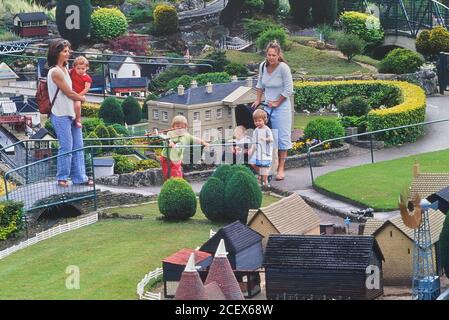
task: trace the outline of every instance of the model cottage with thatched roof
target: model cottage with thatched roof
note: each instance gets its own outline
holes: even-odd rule
[[[249,211],[248,226],[263,236],[263,246],[266,247],[269,235],[274,234],[320,235],[320,218],[310,206],[296,193],[293,194],[274,203],[266,207],[255,210],[255,208]]]

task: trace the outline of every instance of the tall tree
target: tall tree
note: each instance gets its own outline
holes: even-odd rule
[[[322,23],[332,24],[335,20],[337,18],[338,6],[337,0],[314,0],[312,3],[312,18],[314,24],[324,24]]]
[[[292,17],[294,18],[294,22],[298,25],[306,25],[310,23],[311,21],[311,10],[312,2],[315,0],[289,0],[290,4],[291,12]]]

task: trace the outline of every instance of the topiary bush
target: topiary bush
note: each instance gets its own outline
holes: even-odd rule
[[[321,141],[341,137],[345,135],[345,131],[341,123],[335,119],[331,119],[320,118],[312,120],[308,123],[304,131],[304,139],[317,139]]]
[[[215,171],[211,177],[202,188],[200,195],[200,201],[201,207],[206,216],[212,221],[222,222],[239,220],[243,223],[246,223],[249,209],[259,208],[262,200],[262,193],[258,185],[257,179],[249,168],[243,165],[221,165]],[[220,201],[224,201],[223,205]]]
[[[117,134],[124,137],[128,137],[130,135],[128,130],[122,125],[117,123],[110,126],[113,128],[114,128]]]
[[[441,52],[448,52],[449,50],[449,31],[444,28],[445,27],[439,26],[432,29],[430,35],[429,41],[432,55],[437,55]]]
[[[124,122],[124,116],[122,108],[119,100],[113,97],[107,97],[103,102],[101,105],[99,112],[99,117],[104,120],[105,124],[112,124],[116,123],[123,124]]]
[[[367,100],[363,97],[359,96],[354,96],[343,99],[338,105],[338,112],[343,116],[356,116],[358,117],[367,115],[371,108],[370,107]]]
[[[243,64],[239,63],[231,63],[226,66],[224,71],[229,75],[234,76],[234,75],[238,77],[247,77],[249,73],[249,71],[247,67]]]
[[[169,178],[163,185],[160,193],[158,197],[158,202],[159,210],[163,215],[166,220],[176,221],[177,220],[186,220],[195,215],[197,207],[197,202],[195,194],[188,182],[180,178]]]
[[[354,56],[363,53],[365,48],[366,44],[358,35],[347,33],[343,33],[337,37],[336,41],[336,45],[338,49],[347,57],[347,61],[350,62]]]
[[[238,220],[246,225],[249,209],[260,208],[262,201],[262,195],[257,181],[254,175],[243,171],[242,171],[237,174],[233,174],[225,186],[225,190],[224,197],[227,209],[227,216],[231,221]]]
[[[59,0],[56,5],[56,22],[59,34],[64,38],[70,41],[71,44],[75,47],[82,43],[86,40],[90,30],[91,22],[91,14],[92,8],[89,0]],[[77,13],[67,6],[75,5],[80,11]],[[70,9],[68,14],[65,10]],[[76,17],[79,17],[79,21],[77,21]]]
[[[425,56],[431,56],[433,53],[430,39],[431,31],[426,29],[422,30],[416,39],[415,45],[418,52]]]
[[[411,73],[417,71],[422,66],[425,61],[421,55],[417,53],[407,49],[398,48],[393,50],[380,62],[379,67],[379,72],[384,73],[391,73],[398,74]]]
[[[269,43],[275,40],[280,44],[281,48],[286,48],[287,40],[287,36],[284,30],[278,27],[279,28],[275,28],[267,30],[260,34],[256,41],[256,45],[258,49],[263,50],[267,47],[268,43]]]
[[[175,6],[165,4],[161,4],[156,6],[153,13],[154,25],[158,33],[165,34],[173,33],[177,31],[178,27],[178,17]]]
[[[212,221],[219,222],[225,220],[223,214],[225,211],[225,201],[223,196],[225,192],[225,185],[221,179],[216,177],[212,176],[207,181],[202,188],[199,196],[201,209],[207,218]]]
[[[446,275],[446,277],[449,277],[449,214],[446,214],[446,216],[439,240],[440,245],[441,261],[442,266]]]
[[[131,125],[139,123],[142,118],[142,109],[139,103],[133,96],[129,96],[122,102],[122,106],[124,117],[126,124]]]
[[[128,24],[127,20],[125,16],[119,9],[113,8],[101,8],[96,10],[92,13],[91,20],[92,27],[91,32],[91,36],[96,39],[102,41],[114,39],[122,35],[127,32],[128,28]]]

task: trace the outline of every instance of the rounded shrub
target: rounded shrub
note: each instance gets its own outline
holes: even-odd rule
[[[370,107],[367,100],[364,98],[360,96],[352,96],[354,97],[349,97],[342,100],[338,105],[338,112],[343,116],[356,116],[358,117],[367,115],[371,108]]]
[[[284,50],[286,48],[287,40],[287,36],[284,30],[280,28],[273,28],[275,29],[270,29],[263,32],[259,36],[256,41],[257,48],[261,50],[265,50],[266,46],[272,41],[277,40],[277,41]]]
[[[136,170],[136,164],[130,160],[127,156],[115,154],[114,156],[113,154],[113,158],[115,162],[114,169],[114,173],[117,174],[121,174],[128,173],[132,172]]]
[[[418,36],[415,43],[417,51],[423,55],[428,56],[432,55],[432,48],[430,39],[431,31],[429,30],[422,30]]]
[[[232,166],[227,164],[223,164],[225,165],[221,165],[216,168],[212,175],[212,177],[218,178],[220,180],[224,183],[226,183],[227,179],[227,177],[230,177],[231,170]]]
[[[176,32],[178,28],[178,17],[175,6],[165,4],[161,4],[156,6],[153,13],[154,23],[155,28],[158,33],[166,34]]]
[[[158,204],[159,210],[164,216],[166,220],[185,220],[191,217],[196,213],[197,205],[196,196],[189,183],[183,179],[179,178],[169,178],[164,184],[158,197]]]
[[[249,72],[248,68],[243,64],[239,63],[230,63],[225,67],[224,71],[231,76],[244,77],[248,76]]]
[[[449,277],[449,214],[446,214],[446,216],[439,240],[440,243],[441,261],[446,277]]]
[[[252,175],[254,175],[250,168],[242,164],[238,164],[240,165],[232,165],[230,170],[229,177],[231,178],[234,174],[238,173],[242,173],[243,172]]]
[[[231,221],[238,220],[246,225],[249,209],[253,209],[260,208],[262,201],[262,193],[259,187],[257,180],[254,175],[242,171],[237,174],[233,174],[225,187],[225,199],[227,216]]]
[[[434,28],[431,31],[429,40],[432,54],[435,55],[442,51],[446,52],[449,51],[449,31],[444,28],[445,27],[439,26]]]
[[[133,96],[129,96],[123,101],[122,106],[124,117],[125,122],[129,125],[135,124],[139,123],[142,118],[142,108],[141,108],[139,103]]]
[[[322,141],[335,138],[344,136],[345,131],[342,125],[338,120],[334,119],[329,119],[320,118],[312,120],[308,123],[304,131],[304,137],[307,139],[317,139]]]
[[[86,118],[82,120],[82,125],[83,125],[82,129],[84,134],[88,134],[91,132],[93,132],[98,125],[103,125],[105,124],[103,120],[100,118]]]
[[[417,71],[422,65],[425,62],[423,57],[417,53],[407,49],[398,48],[391,51],[380,63],[379,68],[379,72],[384,73],[391,73],[398,74],[411,73]]]
[[[103,102],[101,105],[99,112],[99,117],[104,120],[105,124],[115,124],[113,123],[123,124],[124,122],[124,115],[119,100],[113,97],[107,97]]]
[[[225,211],[225,202],[223,197],[225,190],[225,185],[222,180],[213,176],[209,178],[202,188],[199,196],[200,200],[200,205],[201,209],[205,215],[208,219],[214,222],[220,222],[225,220],[223,214]]]
[[[114,39],[124,34],[128,29],[128,24],[127,20],[125,16],[119,9],[113,8],[101,8],[96,10],[92,13],[91,20],[92,27],[91,32],[92,37],[101,41],[109,40]]]
[[[348,62],[351,61],[354,56],[363,53],[365,48],[366,44],[358,35],[349,33],[343,33],[337,37],[336,42],[337,47],[347,58]]]

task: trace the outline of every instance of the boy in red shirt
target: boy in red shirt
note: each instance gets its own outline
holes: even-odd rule
[[[87,59],[83,56],[79,56],[74,60],[73,67],[70,71],[70,76],[72,80],[72,87],[75,92],[81,95],[85,95],[90,89],[92,81],[92,78],[86,73],[89,68],[89,63]],[[74,106],[76,118],[75,119],[75,126],[79,128],[83,127],[82,126],[81,121],[81,101],[75,101]]]

